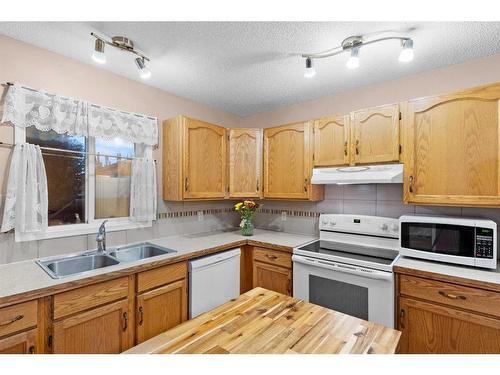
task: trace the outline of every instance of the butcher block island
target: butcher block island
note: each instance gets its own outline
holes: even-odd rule
[[[201,315],[128,350],[124,354],[280,354],[284,353],[293,354],[390,354],[395,353],[400,337],[400,332],[389,328],[315,305],[304,301],[258,287],[211,311]]]

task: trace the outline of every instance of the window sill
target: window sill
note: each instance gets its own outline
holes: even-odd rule
[[[96,234],[103,220],[91,223],[79,224],[72,224],[49,227],[44,233],[21,233],[15,232],[15,242],[22,242],[38,240],[51,239],[92,234]],[[131,221],[127,218],[121,219],[109,219],[106,225],[106,231],[110,232],[134,229],[148,228],[152,227],[152,221],[141,223]]]

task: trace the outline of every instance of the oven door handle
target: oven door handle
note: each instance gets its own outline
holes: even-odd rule
[[[311,266],[318,267],[334,271],[356,275],[369,278],[389,281],[393,281],[393,275],[391,272],[387,272],[370,269],[348,265],[340,263],[309,258],[298,255],[293,255],[292,258],[293,262],[295,262]]]

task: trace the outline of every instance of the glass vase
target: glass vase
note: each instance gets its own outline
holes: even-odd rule
[[[251,219],[242,219],[241,226],[241,234],[244,236],[252,236],[253,234],[254,227],[252,222]]]

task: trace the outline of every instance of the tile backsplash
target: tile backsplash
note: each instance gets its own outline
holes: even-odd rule
[[[284,201],[268,200],[260,201],[263,205],[260,211],[255,217],[254,221],[256,228],[303,234],[318,234],[318,216],[322,213],[338,213],[382,216],[396,218],[404,214],[431,214],[461,216],[477,216],[489,218],[500,224],[500,208],[474,208],[404,205],[402,197],[402,184],[368,184],[364,185],[325,185],[325,200],[318,202]],[[159,218],[151,228],[127,230],[108,233],[107,241],[108,247],[173,235],[209,232],[239,226],[239,215],[232,210],[234,201],[207,202],[165,202],[159,197]],[[13,233],[0,234],[0,264],[81,251],[96,249],[95,234],[37,241],[15,243]],[[198,221],[198,211],[203,211],[203,221]]]

